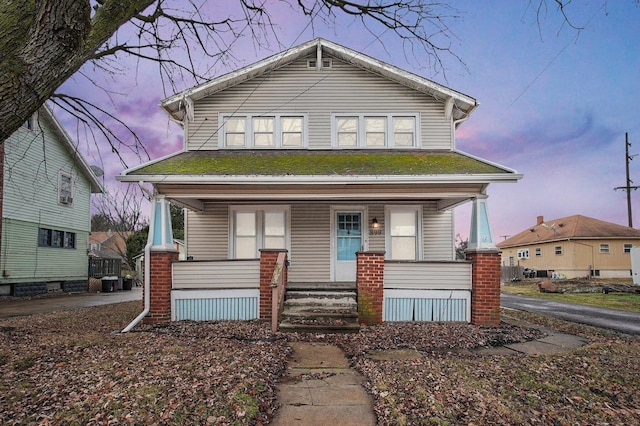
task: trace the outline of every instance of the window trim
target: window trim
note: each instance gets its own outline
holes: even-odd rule
[[[420,121],[420,113],[416,112],[392,113],[356,113],[341,112],[337,113],[331,113],[331,148],[336,149],[387,149],[391,148],[398,149],[416,149],[421,148]],[[395,145],[395,133],[393,124],[396,118],[414,118],[414,142],[413,146]],[[367,134],[365,124],[367,118],[385,118],[385,144],[382,146],[370,146],[366,144],[366,136]],[[337,121],[341,118],[357,118],[356,144],[351,146],[342,146],[338,144],[338,130]]]
[[[281,113],[266,114],[260,113],[248,113],[244,114],[222,113],[219,114],[219,128],[218,147],[221,149],[254,149],[258,150],[271,149],[303,149],[308,147],[308,113],[290,112],[283,112]],[[273,145],[269,146],[259,146],[255,145],[254,134],[254,119],[259,119],[262,118],[273,118]],[[289,146],[283,144],[283,135],[282,118],[297,118],[302,119],[301,140],[301,145],[297,146]],[[244,145],[232,146],[226,146],[226,139],[227,132],[226,127],[226,121],[231,118],[240,119],[244,118],[245,122]]]
[[[73,206],[74,202],[74,187],[75,187],[73,178],[72,174],[62,170],[58,171],[58,204],[69,207]],[[63,178],[69,178],[69,195],[63,195]]]
[[[422,205],[385,205],[385,251],[386,249],[385,258],[387,260],[394,260],[392,257],[391,243],[392,239],[391,232],[391,213],[414,212],[416,215],[416,257],[415,261],[420,261],[424,260],[423,237],[423,209]]]
[[[264,212],[284,212],[285,218],[285,248],[289,253],[289,260],[291,257],[291,217],[289,205],[276,205],[272,206],[260,205],[230,205],[228,212],[228,223],[229,227],[228,232],[228,253],[229,259],[236,259],[235,252],[235,214],[238,212],[252,212],[256,213],[256,258],[259,258],[259,252],[264,246],[265,233],[264,232]]]
[[[57,229],[40,227],[38,230],[38,241],[37,243],[38,247],[72,249],[77,249],[77,233],[75,232],[64,231]],[[60,241],[58,245],[55,235],[60,235]],[[46,241],[43,241],[42,237],[45,232],[46,234]],[[69,238],[71,238],[71,244],[68,244]]]

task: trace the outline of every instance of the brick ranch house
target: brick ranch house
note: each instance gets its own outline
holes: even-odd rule
[[[315,39],[165,99],[160,105],[184,130],[184,147],[179,152],[122,172],[119,181],[152,185],[154,192],[146,269],[146,321],[271,318],[273,269],[282,270],[285,288],[316,286],[328,289],[348,286],[356,292],[359,321],[368,324],[389,321],[461,321],[493,326],[500,322],[500,254],[493,241],[489,224],[486,190],[492,182],[516,182],[523,176],[505,167],[456,150],[455,131],[478,105],[474,98],[324,39]],[[473,206],[470,241],[466,261],[455,260],[454,207],[467,203]],[[173,247],[168,202],[185,207],[185,245],[189,261],[178,261]]]

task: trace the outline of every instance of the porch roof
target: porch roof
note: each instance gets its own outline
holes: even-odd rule
[[[216,182],[243,177],[252,177],[258,180],[262,178],[275,177],[282,181],[294,182],[297,177],[308,178],[321,177],[325,180],[332,177],[352,178],[367,177],[403,177],[416,178],[420,176],[441,177],[448,180],[456,176],[465,180],[475,176],[474,181],[516,181],[522,177],[513,170],[457,151],[395,150],[232,150],[186,151],[127,170],[118,179],[122,181],[139,181],[173,183]]]

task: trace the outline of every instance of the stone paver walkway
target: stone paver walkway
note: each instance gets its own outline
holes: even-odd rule
[[[320,343],[292,342],[293,351],[288,369],[278,387],[278,400],[281,406],[277,411],[272,424],[277,426],[296,425],[315,426],[313,425],[367,426],[377,424],[371,397],[362,386],[365,378],[350,367],[342,350],[336,346]]]

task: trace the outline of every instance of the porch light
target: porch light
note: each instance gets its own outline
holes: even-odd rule
[[[374,217],[371,224],[373,229],[378,229],[380,225],[379,226],[379,222],[378,222],[376,217]]]

